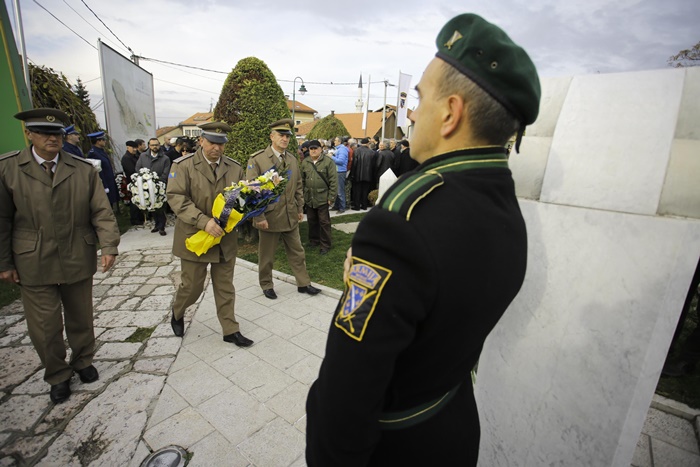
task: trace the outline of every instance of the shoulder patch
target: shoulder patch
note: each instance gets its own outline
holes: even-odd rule
[[[397,213],[409,220],[413,209],[419,202],[430,194],[435,189],[444,184],[443,176],[439,173],[432,171],[427,172],[419,172],[411,175],[395,185],[383,196],[379,206],[385,210]]]
[[[188,159],[194,156],[195,154],[196,153],[192,153],[178,158],[173,161],[175,163],[179,163]]]
[[[21,151],[17,150],[18,151],[13,151],[0,155],[0,160],[4,160],[18,155]]]
[[[374,312],[384,287],[392,274],[391,270],[353,256],[347,284],[343,295],[339,303],[334,320],[334,325],[356,341],[362,341],[369,322]]]

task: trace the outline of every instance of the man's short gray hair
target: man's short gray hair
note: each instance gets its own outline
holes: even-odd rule
[[[459,96],[465,101],[473,135],[477,139],[482,140],[489,144],[504,146],[508,141],[519,129],[519,121],[506,108],[475,83],[455,68],[447,63],[442,63],[443,74],[439,81],[437,91],[438,97],[443,98],[449,95],[455,94]]]

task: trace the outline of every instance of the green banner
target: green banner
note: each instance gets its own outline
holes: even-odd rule
[[[0,140],[0,154],[24,148],[28,145],[21,122],[13,117],[18,111],[31,109],[29,94],[24,80],[22,67],[5,2],[0,9],[0,34],[2,41],[2,59],[0,59],[0,110],[0,126],[3,136]]]

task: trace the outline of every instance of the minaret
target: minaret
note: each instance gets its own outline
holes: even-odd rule
[[[360,114],[363,110],[364,103],[362,97],[363,97],[362,80],[362,75],[360,74],[359,82],[358,87],[358,98],[356,102],[356,112]]]

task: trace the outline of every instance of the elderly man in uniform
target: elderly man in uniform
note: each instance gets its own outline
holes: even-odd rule
[[[31,145],[25,149],[0,156],[0,279],[20,286],[29,336],[45,368],[44,380],[50,384],[50,398],[55,404],[65,400],[71,395],[70,380],[75,370],[83,383],[92,383],[100,377],[92,363],[95,350],[95,338],[93,326],[92,278],[97,268],[96,246],[99,242],[102,252],[101,261],[102,271],[106,272],[114,264],[120,237],[118,227],[98,174],[93,165],[84,159],[61,150],[64,131],[69,117],[59,109],[39,108],[15,114],[15,118],[24,121],[26,135]],[[63,320],[71,352],[70,362],[66,362],[66,351],[63,338]]]
[[[184,315],[186,309],[197,301],[203,291],[207,268],[209,264],[218,319],[222,328],[224,341],[243,347],[251,346],[254,342],[242,335],[234,314],[235,292],[233,280],[237,249],[237,231],[226,233],[212,216],[212,207],[215,199],[226,187],[243,179],[243,170],[239,163],[223,155],[224,145],[228,140],[226,134],[232,129],[224,122],[211,122],[199,125],[201,129],[200,146],[195,153],[176,159],[170,171],[167,193],[168,202],[176,215],[176,220],[173,245],[173,254],[181,258],[181,284],[177,290],[172,310],[171,325],[175,336],[184,336]],[[186,248],[186,240],[201,230],[215,237],[223,237],[219,243],[200,256]]]
[[[309,145],[309,157],[305,158],[301,165],[301,172],[308,225],[309,244],[314,247],[320,246],[319,254],[324,255],[328,253],[332,245],[331,223],[329,207],[335,202],[339,187],[337,179],[337,171],[335,162],[323,154],[319,140],[310,140]]]
[[[281,195],[278,202],[268,205],[264,213],[253,219],[253,226],[259,230],[259,246],[258,250],[259,282],[265,296],[270,299],[277,299],[272,278],[272,272],[275,252],[279,241],[283,242],[290,266],[295,276],[298,292],[316,296],[320,290],[311,285],[311,281],[306,268],[305,253],[301,243],[298,224],[303,218],[303,188],[298,161],[295,156],[286,150],[292,135],[293,123],[291,119],[283,119],[270,124],[270,139],[271,143],[268,147],[253,154],[247,164],[246,178],[253,179],[271,169],[275,169],[280,175],[288,180],[285,190]]]
[[[525,126],[535,121],[539,111],[540,87],[536,69],[526,52],[496,26],[471,13],[450,19],[437,36],[437,54],[427,67],[417,87],[420,101],[411,118],[415,123],[412,152],[420,167],[399,179],[359,224],[346,260],[345,289],[331,322],[325,358],[307,401],[307,462],[308,466],[406,465],[477,465],[480,430],[470,374],[486,338],[522,286],[526,267],[526,230],[516,197],[504,146],[513,133],[523,134]]]

